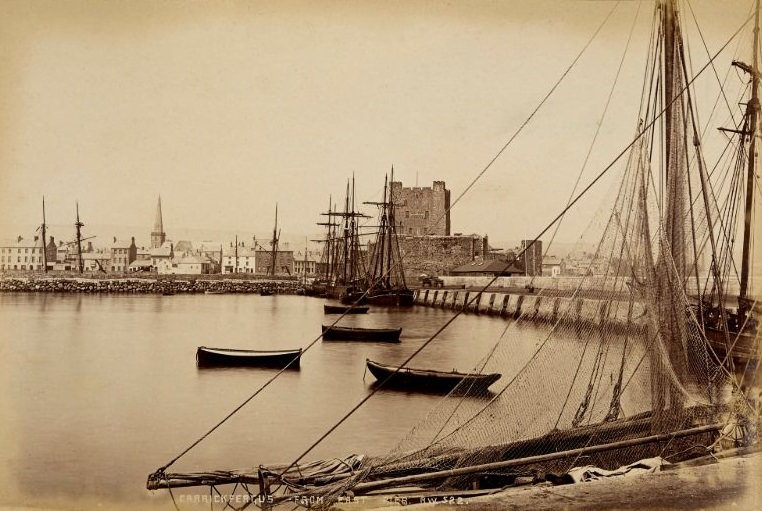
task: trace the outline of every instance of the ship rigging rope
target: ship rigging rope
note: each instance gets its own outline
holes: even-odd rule
[[[474,186],[492,166],[530,122],[560,85],[592,43],[618,7],[620,2],[617,2],[612,8],[583,47],[539,103],[505,143],[487,164],[455,199],[446,211],[450,211]],[[400,369],[408,363],[430,343],[460,315],[466,307],[460,310],[452,317],[398,367],[393,373],[388,376],[334,425],[300,455],[282,472],[281,476],[294,466],[337,428],[378,391],[388,379],[392,378]],[[569,202],[563,212],[549,225],[526,247],[520,253],[517,258],[524,254],[528,248],[532,246],[539,237],[550,229],[554,223],[570,209],[576,201],[600,179],[613,164],[613,163],[603,172],[573,201]],[[476,294],[469,304],[482,294],[485,289],[495,281],[497,277],[491,280],[489,284]],[[386,273],[390,273],[395,268],[399,266],[400,261],[390,266]]]
[[[617,69],[607,98],[601,115],[596,124],[596,129],[585,157],[572,189],[567,200],[567,205],[574,196],[585,171],[601,130],[617,85],[625,59],[627,55],[634,31],[640,12],[641,5],[638,3],[638,8],[634,17],[626,43]],[[544,256],[548,254],[563,221],[563,217],[556,225],[549,242],[546,247]],[[535,275],[533,275],[529,285],[533,285]]]
[[[608,172],[662,116],[665,112],[712,63],[740,33],[754,16],[749,16],[719,49],[714,55],[655,117],[620,152],[536,237],[521,250],[517,256],[518,259],[545,234],[591,189],[605,176]],[[345,421],[366,402],[391,378],[435,339],[466,309],[466,305],[448,320],[392,373],[313,443],[281,472],[280,477],[293,467]],[[612,9],[587,43],[540,103],[486,166],[451,204],[450,209],[473,187],[524,128],[556,89],[567,75],[611,16],[618,3]],[[167,463],[156,470],[154,475],[162,476],[167,469],[226,422],[264,390],[289,367],[292,361],[274,375],[210,429]],[[498,279],[497,274],[469,301],[468,305],[474,302],[491,285]],[[323,335],[319,335],[302,350],[307,351],[321,339]],[[334,325],[345,316],[345,311],[330,326]],[[400,265],[397,261],[394,266]]]
[[[749,16],[720,48],[710,60],[676,93],[674,98],[648,123],[588,185],[529,243],[520,251],[516,258],[518,259],[558,222],[579,200],[605,176],[608,172],[651,128],[664,114],[688,89],[693,83],[727,47],[751,20],[753,16]],[[315,441],[286,468],[280,475],[281,476],[296,465],[302,458],[308,454],[352,415],[379,390],[390,379],[402,368],[406,365],[435,339],[473,303],[498,279],[497,274],[476,293],[470,301],[439,328],[416,350],[376,387]],[[539,109],[568,73],[603,25],[601,25],[576,58],[541,103],[488,164],[456,199],[451,208],[469,191],[480,177],[490,168],[492,164],[504,151]],[[608,20],[612,13],[613,9],[604,21]],[[397,262],[395,266],[401,264]]]
[[[731,107],[724,89],[724,82],[720,80],[716,67],[712,63],[712,70],[720,88],[720,94],[724,100],[732,119],[734,126],[735,124],[735,118],[733,114],[733,109]],[[690,1],[686,1],[703,46],[703,47],[708,57],[710,54],[709,50],[699,24],[697,20]],[[729,67],[726,76],[726,81],[729,74],[730,69]]]
[[[605,18],[581,50],[535,108],[488,163],[455,199],[447,210],[450,211],[472,188],[492,166],[508,147],[524,129],[534,117],[560,85],[565,78],[574,67],[601,30],[605,25],[621,2],[617,2],[609,12]]]

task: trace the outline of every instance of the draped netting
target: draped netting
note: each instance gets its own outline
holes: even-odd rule
[[[362,492],[402,484],[444,489],[510,484],[519,477],[541,478],[546,472],[564,473],[578,464],[593,464],[609,470],[654,455],[673,462],[705,454],[732,429],[736,439],[746,434],[754,412],[738,384],[706,340],[700,303],[703,293],[720,283],[706,277],[709,240],[723,230],[715,213],[721,209],[717,196],[707,189],[709,181],[702,154],[681,39],[681,27],[674,7],[668,3],[657,6],[639,116],[634,137],[617,182],[591,222],[588,231],[601,233],[586,274],[565,294],[552,287],[507,298],[512,316],[502,335],[473,371],[504,375],[489,391],[469,392],[458,389],[445,398],[388,455],[365,459],[352,475],[306,488],[293,479],[279,479],[294,491],[323,496],[328,503],[347,491]],[[526,339],[529,327],[534,337],[534,346],[518,345],[515,339]]]
[[[520,293],[503,294],[504,332],[470,372],[501,374],[501,379],[483,391],[458,388],[443,398],[390,452],[380,456],[349,457],[331,461],[261,467],[257,473],[205,475],[203,481],[246,483],[258,480],[260,496],[274,497],[274,501],[327,507],[343,496],[408,485],[441,491],[507,486],[520,479],[540,480],[584,464],[610,469],[655,456],[673,462],[708,454],[717,446],[748,445],[755,437],[758,414],[728,360],[719,355],[707,338],[706,296],[723,310],[731,266],[734,217],[728,211],[738,192],[738,170],[743,168],[745,137],[740,137],[737,151],[724,151],[742,158],[727,175],[706,169],[696,111],[677,9],[669,0],[656,5],[637,121],[626,150],[599,177],[611,169],[617,177],[579,240],[578,252],[597,240],[581,274],[564,290],[555,285],[544,287],[539,279]],[[451,294],[448,303],[454,312],[475,309],[488,287],[481,290]],[[364,399],[331,429],[327,435],[363,403]]]

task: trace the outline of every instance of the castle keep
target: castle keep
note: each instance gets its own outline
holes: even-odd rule
[[[450,236],[450,191],[446,189],[444,181],[434,181],[432,187],[419,187],[407,188],[403,187],[401,182],[391,182],[391,195],[394,203],[397,223],[397,233],[401,235],[416,236],[432,235],[437,236]]]

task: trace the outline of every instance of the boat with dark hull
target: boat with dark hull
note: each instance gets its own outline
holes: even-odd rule
[[[354,305],[332,304],[324,304],[324,314],[364,314],[369,311],[370,307],[366,305]]]
[[[174,459],[149,475],[148,488],[257,483],[263,496],[292,506],[297,493],[306,507],[317,498],[328,507],[340,499],[384,491],[397,495],[414,487],[423,492],[518,485],[525,474],[567,474],[575,466],[590,465],[611,471],[655,456],[674,464],[689,459],[698,464],[722,454],[732,456],[759,450],[759,369],[750,356],[760,341],[757,290],[752,288],[752,240],[744,234],[739,292],[735,287],[734,243],[742,229],[754,233],[756,208],[746,207],[742,216],[736,206],[755,197],[745,192],[756,185],[760,109],[759,86],[760,0],[755,3],[752,65],[732,61],[750,76],[751,87],[739,79],[736,92],[724,96],[738,99],[751,89],[746,114],[721,136],[735,135],[735,150],[716,150],[717,163],[730,163],[725,173],[706,162],[702,140],[705,126],[728,117],[718,112],[700,125],[693,83],[709,65],[694,73],[677,0],[659,0],[654,7],[644,65],[645,77],[636,106],[635,131],[621,151],[582,192],[570,194],[568,205],[532,239],[523,244],[516,260],[542,249],[538,243],[610,169],[618,168],[617,184],[591,222],[602,227],[595,251],[575,284],[574,299],[559,302],[556,324],[538,330],[538,342],[523,354],[502,334],[483,360],[489,371],[511,366],[513,377],[487,404],[451,394],[441,399],[390,453],[355,464],[353,459],[332,457],[319,472],[304,473],[298,458],[288,465],[260,466],[252,472],[167,473]],[[611,306],[590,329],[565,328],[564,321],[579,319],[589,294]],[[390,254],[388,250],[373,250],[381,272],[373,272],[377,280],[389,275]],[[402,365],[406,366],[456,318],[450,319],[411,354]],[[321,436],[321,441],[375,394],[375,389]],[[383,378],[395,379],[404,369],[386,365]],[[532,307],[517,304],[517,316],[535,313]],[[719,358],[713,348],[721,340],[727,353]],[[724,157],[734,152],[742,157],[740,165]],[[626,329],[617,324],[616,317],[626,319]],[[616,91],[618,70],[609,97]],[[639,16],[634,12],[631,36]],[[518,322],[507,327],[518,334]],[[750,362],[734,368],[737,360]],[[721,48],[729,46],[739,30]],[[746,346],[749,357],[738,351]],[[604,114],[596,122],[603,127]]]
[[[197,348],[196,359],[198,367],[255,367],[278,368],[299,369],[302,349],[288,350],[253,350],[222,348],[216,348],[201,346]]]
[[[365,257],[359,235],[359,221],[368,216],[355,210],[355,187],[353,176],[352,181],[347,183],[346,195],[343,212],[331,207],[330,200],[328,211],[321,214],[328,217],[328,221],[317,223],[328,228],[326,239],[321,241],[325,243],[321,264],[322,271],[320,277],[323,282],[322,293],[326,298],[339,300],[346,304],[354,303],[353,299],[347,300],[358,289],[363,287],[366,273],[365,266]]]
[[[361,341],[396,342],[400,342],[401,328],[368,328],[352,327],[330,326],[322,325],[322,334],[324,340],[338,340]]]
[[[483,393],[491,385],[501,378],[501,374],[497,373],[482,374],[478,373],[462,373],[454,370],[450,372],[385,365],[366,358],[366,365],[371,374],[381,383],[385,386],[411,391],[447,393],[454,391],[459,394],[473,394]]]
[[[384,306],[390,306],[409,307],[414,305],[414,292],[409,289],[393,289],[389,290],[374,291],[366,297],[366,303],[373,305]]]
[[[379,207],[379,230],[371,252],[371,256],[367,280],[367,286],[363,294],[364,303],[380,306],[394,306],[409,307],[414,304],[414,292],[406,286],[403,264],[403,259],[396,230],[397,223],[395,215],[395,207],[391,184],[385,179],[383,200],[379,202],[365,202]],[[392,168],[391,177],[393,183],[394,176]]]

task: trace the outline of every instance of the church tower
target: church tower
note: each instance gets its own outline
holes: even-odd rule
[[[160,248],[165,241],[166,235],[163,229],[162,213],[161,206],[161,199],[159,195],[158,201],[155,220],[153,230],[151,234],[151,248]]]

